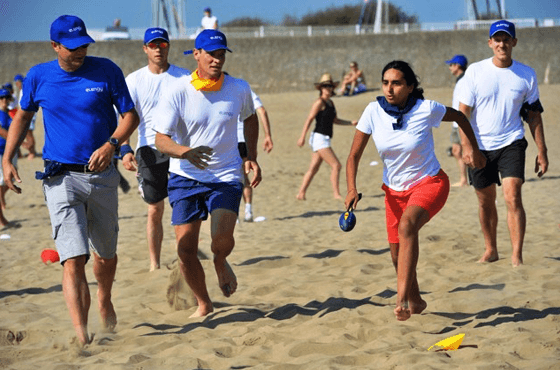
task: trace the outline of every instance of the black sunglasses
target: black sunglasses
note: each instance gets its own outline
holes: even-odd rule
[[[71,52],[74,52],[78,50],[79,49],[86,49],[88,48],[90,44],[89,43],[84,45],[83,45],[76,48],[71,49],[61,44],[59,45],[61,45],[67,50]]]

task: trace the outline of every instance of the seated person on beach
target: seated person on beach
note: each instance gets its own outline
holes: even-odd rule
[[[362,70],[359,69],[357,62],[354,61],[350,63],[350,71],[344,76],[339,93],[340,94],[345,96],[358,94],[367,91],[365,78]]]

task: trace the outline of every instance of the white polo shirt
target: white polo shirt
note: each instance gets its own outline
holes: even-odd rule
[[[239,143],[243,143],[245,142],[244,129],[244,121],[240,119],[239,118],[238,125],[238,129],[237,134]],[[256,95],[251,89],[251,94],[253,102],[254,108],[256,110],[263,106],[262,102],[259,97],[260,96]]]
[[[414,107],[404,115],[404,127],[399,130],[394,130],[392,125],[397,119],[386,113],[376,100],[367,106],[358,122],[357,129],[366,134],[371,135],[380,156],[384,165],[383,182],[390,188],[397,191],[403,191],[412,187],[427,176],[435,176],[439,171],[441,167],[436,157],[432,132],[432,127],[438,127],[446,111],[446,107],[438,102],[427,100],[418,100]]]
[[[190,74],[190,71],[173,65],[170,65],[167,71],[160,74],[155,74],[151,72],[147,66],[133,72],[126,77],[126,81],[132,100],[133,100],[140,119],[138,130],[138,140],[136,150],[141,147],[146,146],[156,149],[155,144],[155,132],[152,124],[160,118],[153,114],[163,90],[172,82],[182,76]]]
[[[206,169],[198,169],[186,159],[171,158],[169,171],[182,176],[202,182],[223,182],[236,181],[243,182],[243,176],[241,167],[242,161],[238,151],[237,128],[238,119],[246,120],[254,111],[250,87],[246,81],[225,75],[223,84],[220,91],[212,92],[197,91],[191,84],[191,75],[181,77],[170,85],[164,92],[157,107],[157,114],[159,118],[154,126],[155,131],[171,136],[178,144],[193,148],[205,145],[214,149]]]
[[[499,68],[493,64],[491,57],[469,66],[463,78],[464,82],[462,88],[459,92],[459,98],[460,102],[472,108],[470,121],[481,150],[496,150],[504,147],[519,139],[524,138],[524,127],[520,114],[521,107],[525,102],[534,103],[539,97],[536,73],[532,68],[516,61],[508,68]]]

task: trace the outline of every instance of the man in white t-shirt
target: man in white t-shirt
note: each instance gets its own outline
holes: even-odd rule
[[[228,47],[225,35],[218,30],[204,30],[196,37],[194,49],[184,53],[193,53],[198,67],[190,76],[182,77],[167,88],[159,102],[157,110],[160,118],[155,124],[156,146],[160,151],[170,156],[169,200],[172,207],[172,223],[175,228],[180,269],[197,300],[198,308],[191,317],[207,316],[214,309],[206,287],[204,270],[197,256],[201,222],[211,216],[211,250],[220,288],[227,298],[237,289],[236,277],[226,259],[232,251],[235,243],[233,235],[242,194],[244,174],[254,171],[250,186],[256,187],[261,182],[261,169],[256,161],[258,133],[258,124],[248,83],[243,80],[232,77],[222,72]],[[244,120],[244,134],[247,145],[247,158],[243,164],[238,150],[237,129],[237,118]]]
[[[201,26],[203,30],[208,29],[218,29],[218,21],[216,17],[212,16],[212,12],[210,8],[208,7],[207,6],[204,10],[204,15],[201,21]]]
[[[189,75],[191,71],[169,64],[168,59],[170,44],[167,30],[156,27],[145,30],[143,49],[148,59],[148,65],[128,75],[125,80],[140,118],[140,123],[138,127],[138,140],[135,154],[127,141],[121,148],[121,153],[124,167],[130,171],[137,171],[140,192],[144,200],[148,205],[147,230],[147,236],[150,259],[150,272],[160,268],[160,259],[163,236],[163,228],[162,221],[164,210],[164,200],[168,194],[167,190],[169,163],[169,157],[156,149],[155,142],[155,132],[152,127],[159,118],[155,113],[155,109],[162,93],[168,85],[182,76]]]
[[[538,150],[535,170],[540,178],[548,169],[548,161],[541,114],[543,109],[540,103],[536,74],[533,69],[512,59],[512,50],[517,43],[514,24],[505,20],[501,20],[491,24],[488,43],[495,56],[470,65],[464,76],[464,88],[459,92],[460,109],[470,120],[480,148],[487,159],[487,166],[482,169],[469,169],[470,182],[475,188],[479,203],[479,217],[485,241],[485,252],[479,262],[493,262],[499,259],[497,248],[497,230],[496,185],[502,183],[505,202],[507,207],[507,220],[513,252],[511,264],[515,267],[523,264],[522,251],[526,225],[526,215],[522,204],[521,189],[524,181],[525,153],[528,144],[524,136],[525,133],[521,115],[527,121]],[[461,133],[463,144],[466,137]]]
[[[258,95],[256,95],[251,89],[251,94],[254,106],[259,118],[263,125],[264,133],[263,148],[266,153],[270,153],[273,148],[273,143],[271,135],[270,123],[267,112],[263,104]],[[245,203],[245,212],[244,221],[249,222],[253,222],[252,199],[253,190],[249,183],[247,178],[245,178],[243,193],[243,199]],[[239,119],[238,122],[238,147],[240,155],[244,161],[247,156],[247,148],[245,140],[243,120]]]
[[[467,58],[463,55],[457,54],[445,63],[449,65],[449,69],[452,75],[456,77],[456,83],[453,94],[452,107],[457,110],[459,109],[459,99],[458,101],[459,92],[462,88],[462,79],[467,68],[468,63]],[[452,185],[454,187],[468,186],[467,175],[467,167],[462,159],[462,151],[461,140],[457,123],[454,121],[450,138],[451,140],[451,153],[457,161],[460,174],[460,180]]]

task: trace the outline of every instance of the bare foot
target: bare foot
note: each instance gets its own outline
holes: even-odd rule
[[[112,303],[109,299],[107,302],[99,302],[99,309],[101,320],[102,325],[104,330],[112,332],[115,328],[117,324],[117,317]]]
[[[488,263],[497,261],[498,259],[499,261],[499,257],[497,253],[498,252],[485,252],[483,256],[476,262],[479,263],[484,263],[488,262]]]
[[[150,267],[149,271],[152,272],[156,270],[159,270],[160,269],[160,265],[158,264],[151,264]]]
[[[299,200],[306,200],[305,194],[303,193],[297,193],[299,194],[295,197]]]
[[[523,260],[522,257],[520,257],[512,256],[512,267],[518,267],[523,264]]]
[[[213,312],[213,308],[210,304],[209,309],[208,306],[198,306],[198,309],[188,318],[194,318],[203,317],[207,315],[212,312]]]
[[[413,314],[419,314],[425,310],[427,306],[427,302],[423,300],[421,298],[419,302],[413,302],[409,301],[410,313]]]
[[[396,315],[397,320],[401,321],[405,321],[409,319],[411,316],[411,312],[407,305],[402,306],[398,305],[397,306],[394,311],[395,317]]]
[[[334,194],[334,199],[343,199],[341,195],[339,194]]]
[[[27,159],[29,160],[33,160],[36,156],[36,154],[34,153],[30,153],[27,155]]]
[[[230,296],[236,291],[237,286],[237,282],[236,277],[233,271],[228,262],[224,260],[224,264],[214,261],[214,262],[220,288],[226,298]]]

